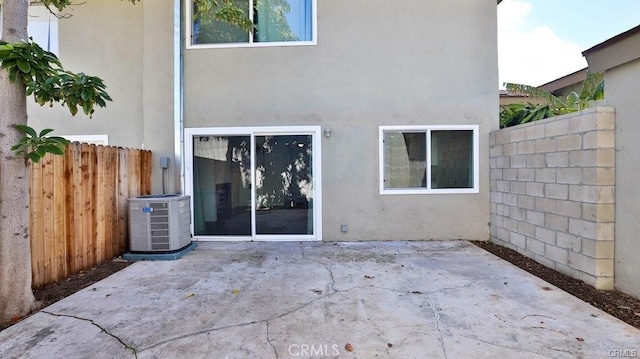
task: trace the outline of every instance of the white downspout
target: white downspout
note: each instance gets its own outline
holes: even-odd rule
[[[174,0],[174,16],[173,20],[174,24],[173,35],[174,57],[173,69],[174,77],[173,91],[174,91],[174,141],[175,147],[174,160],[175,168],[180,171],[179,181],[180,193],[185,194],[185,180],[184,155],[184,76],[183,55],[184,57],[182,42],[182,0]]]

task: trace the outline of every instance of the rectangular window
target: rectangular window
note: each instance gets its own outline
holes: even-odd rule
[[[429,193],[478,193],[478,125],[460,126],[380,126],[380,194]]]
[[[59,55],[58,17],[53,14],[44,6],[37,4],[29,5],[28,12],[28,36],[33,38],[33,41],[37,43],[40,47],[47,51],[54,53],[55,55]],[[2,20],[3,14],[2,5],[2,1],[0,0],[0,38],[2,38]]]
[[[187,1],[188,10],[187,35],[190,40],[188,47],[193,48],[265,46],[310,45],[316,44],[316,0],[232,0],[235,6],[245,11],[247,17],[253,24],[253,31],[247,32],[236,26],[213,19],[216,9],[212,9],[210,13],[195,15],[196,4],[198,0],[193,1]]]

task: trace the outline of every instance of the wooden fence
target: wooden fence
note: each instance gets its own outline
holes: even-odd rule
[[[128,198],[151,193],[151,178],[152,156],[150,151],[75,143],[68,146],[64,156],[47,155],[37,163],[32,163],[30,167],[30,230],[33,288],[37,288],[79,272],[103,261],[122,254],[128,249]]]

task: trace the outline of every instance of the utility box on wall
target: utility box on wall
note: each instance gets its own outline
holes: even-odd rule
[[[190,207],[190,197],[185,195],[148,195],[129,199],[129,212],[130,252],[166,252],[179,250],[189,245],[191,241],[190,224],[191,220]]]

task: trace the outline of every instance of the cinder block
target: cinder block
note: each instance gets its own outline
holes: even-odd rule
[[[582,149],[582,136],[578,134],[568,134],[570,135],[561,136],[557,138],[557,151],[573,151]]]
[[[525,129],[523,128],[512,128],[509,133],[509,141],[512,142],[517,142],[525,140]]]
[[[523,181],[527,182],[528,181],[534,181],[535,176],[534,169],[522,168],[518,170],[518,176],[517,180],[519,181]]]
[[[576,279],[579,279],[579,271],[576,270],[566,265],[560,264],[558,263],[554,269],[563,274]]]
[[[556,204],[555,213],[559,215],[574,218],[583,218],[582,215],[582,203],[578,202],[558,200]]]
[[[541,168],[546,167],[546,156],[543,154],[535,153],[537,154],[530,154],[526,155],[526,166],[529,168]]]
[[[535,199],[535,210],[543,212],[552,213],[554,213],[556,206],[557,200],[548,198],[540,197]]]
[[[610,186],[614,186],[615,184],[615,169],[614,167],[608,168],[601,168],[601,167],[596,169],[596,176],[597,180],[596,180],[598,185]]]
[[[490,150],[489,153],[490,157],[493,157],[502,156],[503,152],[503,147],[499,145],[495,145],[497,146],[490,146]]]
[[[495,181],[496,187],[495,191],[496,190],[500,192],[510,192],[510,183],[509,181],[497,180]]]
[[[597,129],[597,117],[595,113],[591,112],[592,113],[586,113],[569,119],[569,132],[574,133],[579,133],[584,132],[593,131]]]
[[[489,144],[490,146],[494,146],[496,141],[496,133],[500,131],[493,131],[489,133]]]
[[[584,255],[580,253],[570,251],[568,254],[568,266],[582,272],[586,273],[590,273],[591,275],[595,274],[595,259]]]
[[[528,237],[534,237],[535,235],[535,226],[529,223],[518,221],[517,224],[517,232]]]
[[[510,232],[510,243],[517,247],[521,248],[525,248],[526,244],[526,237],[520,234],[512,232],[511,234]]]
[[[518,232],[518,224],[519,222],[510,218],[503,218],[503,222],[502,227],[507,230],[513,232]]]
[[[583,240],[588,240],[571,234],[565,233],[556,233],[556,244],[558,247],[567,249],[574,252],[582,252],[582,246]]]
[[[499,180],[503,179],[503,170],[501,169],[494,168],[490,169],[490,179],[493,180]]]
[[[552,152],[546,154],[546,163],[547,167],[568,167],[569,161],[569,153],[567,152]]]
[[[539,255],[544,255],[544,243],[540,241],[533,238],[527,238],[526,241],[526,249],[531,252],[535,253]]]
[[[615,187],[613,186],[598,186],[597,189],[597,202],[600,204],[610,204],[615,202]]]
[[[555,244],[557,239],[556,240],[557,232],[551,230],[541,226],[537,226],[535,229],[535,238],[547,244]]]
[[[525,138],[528,140],[543,138],[545,135],[545,131],[544,124],[536,124],[538,125],[533,125],[525,128]]]
[[[518,154],[517,153],[517,143],[506,143],[508,144],[504,144],[502,148],[502,155],[506,155],[510,156]]]
[[[503,196],[503,203],[506,205],[513,206],[517,206],[517,195],[515,194],[509,193],[505,193]]]
[[[501,204],[503,203],[503,193],[499,192],[491,192],[490,195],[490,200],[492,203]]]
[[[567,232],[569,229],[569,218],[567,217],[550,214],[547,213],[545,216],[545,226],[550,229],[563,232]]]
[[[526,194],[529,196],[539,197],[543,197],[545,196],[544,189],[544,185],[543,183],[531,182],[527,182],[526,185]]]
[[[545,257],[546,257],[557,263],[568,264],[568,250],[554,246],[549,244],[545,244]]]
[[[518,195],[518,207],[524,209],[531,210],[535,209],[535,198],[531,196],[525,195]]]
[[[596,238],[600,241],[614,241],[615,237],[615,223],[597,223],[596,226]]]
[[[503,225],[503,218],[505,217],[496,214],[494,213],[495,214],[490,214],[490,220],[491,226],[500,227],[500,229]]]
[[[555,183],[556,181],[556,169],[554,168],[536,168],[535,171],[535,180],[536,182],[545,183]]]
[[[509,231],[503,228],[497,227],[496,232],[496,238],[504,242],[504,243],[508,243],[509,239],[510,233]]]
[[[545,197],[565,200],[569,198],[568,185],[560,184],[545,184],[545,190],[544,188]]]
[[[581,184],[583,176],[583,169],[578,167],[573,168],[557,168],[557,183],[566,184]]]
[[[502,169],[501,175],[502,177],[500,178],[506,180],[510,181],[514,181],[518,180],[518,171],[517,169],[513,169],[509,168],[511,169]]]
[[[569,185],[569,199],[573,201],[589,203],[598,203],[598,186],[574,185]]]
[[[582,250],[584,254],[590,257],[598,259],[614,259],[615,255],[614,241],[604,241],[584,239],[582,241]]]
[[[535,141],[533,140],[528,140],[530,141],[526,141],[520,142],[518,144],[518,154],[526,154],[535,153]]]
[[[584,150],[582,151],[573,151],[569,152],[569,167],[597,167],[597,150]]]
[[[595,278],[595,282],[596,283],[592,284],[596,289],[601,290],[611,290],[615,289],[614,286],[614,277],[612,276],[601,276]]]
[[[525,168],[526,166],[526,156],[524,155],[514,155],[516,156],[511,156],[510,163],[510,168]]]
[[[509,182],[510,186],[509,192],[516,194],[525,194],[526,192],[526,183],[522,182],[513,181]]]
[[[561,120],[551,121],[545,124],[545,137],[551,137],[558,136],[567,134],[569,130],[569,124],[568,120],[564,119],[559,119]]]
[[[489,159],[489,165],[491,169],[497,168],[497,159],[494,157],[493,157]]]
[[[509,138],[510,136],[509,132],[511,132],[507,129],[504,129],[493,132],[495,133],[495,137],[494,144],[497,145],[501,145],[510,142]]]
[[[557,142],[556,138],[552,137],[550,138],[541,138],[536,140],[536,152],[541,153],[553,152],[557,151]]]
[[[543,255],[534,254],[534,255],[533,259],[540,264],[541,264],[546,267],[550,268],[555,269],[557,263]]]
[[[508,207],[511,208],[509,217],[515,220],[520,221],[525,221],[526,219],[526,209],[519,207]]]
[[[596,239],[597,234],[597,230],[596,223],[594,222],[585,221],[580,219],[569,218],[569,229],[568,233],[585,238],[590,239]]]
[[[615,204],[596,204],[596,221],[602,223],[615,222]]]
[[[510,166],[510,156],[498,156],[500,157],[496,157],[496,168],[509,168]]]
[[[599,149],[597,153],[597,163],[596,163],[598,167],[614,167],[615,165],[615,149]]]
[[[609,112],[599,112],[597,118],[597,128],[600,130],[615,130],[615,114],[614,110]]]
[[[594,274],[597,277],[609,277],[614,275],[614,263],[613,259],[596,259],[595,262],[595,266],[596,266]]]
[[[526,210],[526,219],[525,217],[526,222],[537,226],[544,226],[545,224],[545,214],[542,212],[528,210],[527,212]]]

